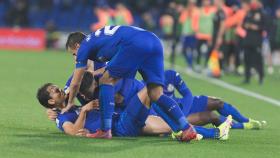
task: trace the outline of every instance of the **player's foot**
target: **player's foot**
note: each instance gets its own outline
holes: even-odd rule
[[[266,127],[267,126],[267,122],[264,120],[262,121],[260,121],[262,129]]]
[[[98,130],[97,131],[97,132],[91,134],[87,134],[87,137],[92,138],[96,138],[111,139],[112,137],[111,130],[106,131]]]
[[[244,127],[244,129],[251,129],[249,130],[253,129],[258,130],[262,128],[262,126],[261,122],[256,120],[250,119],[249,118],[249,122],[245,123],[243,123]]]
[[[230,114],[225,121],[226,122],[224,122],[218,127],[219,131],[219,140],[227,140],[229,137],[229,133],[232,123],[232,117]]]
[[[198,135],[195,130],[191,125],[189,128],[183,131],[175,132],[172,133],[172,137],[173,139],[177,139],[178,141],[187,142],[191,141],[192,140],[199,140],[201,139],[197,137],[201,137],[196,135]]]

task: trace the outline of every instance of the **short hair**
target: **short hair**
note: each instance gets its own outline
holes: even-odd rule
[[[70,48],[74,48],[74,47],[76,43],[80,44],[86,37],[87,36],[83,33],[81,32],[73,32],[71,33],[70,33],[67,39],[65,47],[66,47],[66,49]]]
[[[88,71],[84,71],[86,72],[84,73],[82,81],[80,87],[79,92],[83,94],[86,94],[91,86],[94,80],[94,77],[92,73]]]
[[[86,98],[90,100],[93,100],[98,98],[99,94],[98,82],[98,78],[91,73],[92,72],[86,71],[83,77],[79,91],[81,94],[85,95]],[[89,93],[89,89],[94,82],[97,84],[97,88],[96,86],[93,93]]]
[[[51,83],[47,83],[45,84],[39,88],[37,92],[37,96],[36,96],[40,104],[46,108],[52,108],[53,106],[48,103],[48,100],[51,99],[50,94],[48,91],[48,87],[54,85]]]

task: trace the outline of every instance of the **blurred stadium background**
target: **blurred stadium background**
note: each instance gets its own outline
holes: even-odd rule
[[[143,0],[139,1],[125,0],[0,0],[0,88],[0,153],[1,157],[96,157],[184,157],[188,156],[199,157],[278,157],[280,153],[280,136],[279,132],[280,108],[280,55],[279,51],[280,45],[280,0],[252,0],[264,16],[264,25],[261,45],[262,51],[261,59],[264,63],[265,77],[264,82],[260,85],[257,72],[252,70],[253,77],[250,84],[243,84],[243,78],[245,61],[243,48],[238,30],[242,23],[242,17],[237,16],[243,8],[243,0],[226,0],[222,9],[226,12],[224,21],[225,25],[225,30],[223,42],[220,47],[227,46],[228,49],[222,49],[218,53],[218,57],[209,59],[208,63],[204,64],[207,55],[207,51],[211,46],[211,36],[215,28],[207,30],[210,36],[210,40],[199,46],[195,45],[193,52],[186,51],[186,57],[182,51],[186,34],[184,16],[189,10],[189,6],[192,2],[194,10],[210,10],[211,15],[207,18],[211,22],[204,26],[212,27],[218,6],[209,0]],[[166,138],[148,137],[119,139],[115,138],[111,141],[76,138],[65,136],[56,129],[55,124],[47,119],[45,112],[37,102],[35,96],[37,88],[45,82],[53,82],[63,87],[67,79],[71,75],[73,68],[73,57],[65,51],[65,41],[69,32],[76,31],[83,31],[87,33],[97,30],[105,25],[132,25],[142,27],[155,33],[162,39],[165,49],[166,68],[174,68],[179,71],[195,94],[202,94],[220,97],[236,106],[245,114],[258,119],[267,120],[269,127],[260,131],[232,131],[230,140],[226,142],[213,141],[207,140],[197,143],[192,143],[187,145],[178,143]],[[243,17],[247,15],[254,6],[248,1],[248,8]],[[202,62],[197,62],[199,50],[202,50]],[[196,38],[200,30],[195,30],[193,34]],[[217,76],[216,69],[220,70]],[[172,58],[172,52],[176,53]]]

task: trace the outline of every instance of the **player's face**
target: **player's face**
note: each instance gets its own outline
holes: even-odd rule
[[[68,47],[68,51],[73,55],[75,61],[76,61],[77,53],[80,46],[81,45],[77,44],[72,48],[73,47]]]
[[[65,100],[66,100],[66,95],[64,91],[57,86],[56,85],[52,85],[47,88],[49,89],[47,89],[50,95],[49,104],[54,105],[55,108],[63,108]]]

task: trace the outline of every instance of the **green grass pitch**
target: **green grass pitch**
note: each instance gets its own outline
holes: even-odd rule
[[[214,96],[218,96],[238,107],[244,114],[253,118],[267,121],[268,125],[266,129],[257,131],[251,131],[231,130],[229,141],[205,140],[199,142],[185,143],[179,143],[168,138],[150,137],[126,138],[113,138],[113,140],[98,140],[66,136],[57,129],[54,122],[47,120],[44,109],[39,105],[35,97],[37,89],[40,85],[46,82],[53,82],[60,86],[63,86],[74,67],[72,63],[72,58],[70,54],[51,51],[39,53],[31,52],[0,51],[0,58],[0,158],[47,158],[54,157],[105,158],[109,157],[120,158],[143,158],[147,157],[152,158],[175,158],[179,157],[183,158],[187,157],[194,158],[208,157],[219,158],[235,158],[239,157],[254,158],[275,158],[280,156],[280,107],[273,106],[268,103],[221,88],[206,82],[201,81],[185,75],[183,75],[184,79],[192,89],[194,94],[202,94]],[[265,84],[261,87],[253,82],[252,85],[243,87],[279,100],[280,98],[280,81],[278,75],[267,77]],[[231,76],[223,77],[223,79],[233,84],[239,85],[241,79]]]

